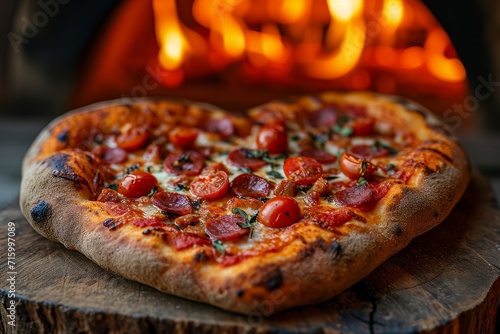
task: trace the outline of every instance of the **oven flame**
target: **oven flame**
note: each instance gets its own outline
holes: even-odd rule
[[[188,76],[203,76],[190,69],[201,67],[193,63],[206,59],[202,66],[213,67],[213,73],[234,64],[240,69],[243,77],[248,74],[248,69],[266,74],[265,81],[271,76],[278,82],[312,80],[318,82],[332,82],[333,88],[339,79],[345,89],[377,89],[382,86],[389,93],[395,93],[398,79],[390,78],[407,73],[409,78],[425,75],[443,83],[464,83],[466,79],[465,69],[454,53],[453,47],[446,33],[419,0],[379,0],[375,1],[347,0],[193,0],[188,27],[185,19],[180,21],[177,9],[180,0],[153,0],[157,41],[160,48],[158,62],[166,70],[182,72]],[[380,76],[381,71],[389,74]]]

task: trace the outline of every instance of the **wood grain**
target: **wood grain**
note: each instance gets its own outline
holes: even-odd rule
[[[17,205],[11,205],[0,213],[0,314],[2,321],[0,328],[6,333],[136,333],[156,332],[177,333],[189,332],[204,333],[285,333],[300,332],[331,333],[494,333],[496,312],[500,294],[500,211],[489,185],[482,176],[475,172],[471,186],[448,218],[438,227],[413,241],[408,247],[375,270],[371,275],[340,295],[323,304],[295,309],[268,317],[265,309],[249,316],[238,315],[209,306],[160,293],[153,289],[106,272],[77,252],[69,250],[38,235],[22,216]],[[16,227],[16,310],[17,316],[15,328],[7,324],[8,289],[7,285],[6,244],[8,222],[14,222]]]

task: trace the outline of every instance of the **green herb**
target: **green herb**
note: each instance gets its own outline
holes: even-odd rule
[[[236,208],[236,207],[232,209],[232,213],[234,214],[238,214],[242,216],[245,221],[245,223],[248,223],[248,217],[245,211],[239,208]]]
[[[224,156],[229,154],[229,151],[223,151],[219,152],[220,157],[221,156]]]
[[[245,173],[250,174],[252,174],[252,170],[246,167],[240,167],[238,170]]]
[[[284,153],[282,154],[276,155],[273,157],[272,158],[272,159],[277,160],[283,160],[287,158],[288,158],[288,154]]]
[[[309,191],[311,189],[312,185],[311,183],[310,185],[304,186],[300,186],[302,185],[297,186],[297,188],[298,190],[303,192],[305,193]]]
[[[362,176],[357,180],[356,184],[359,185],[363,185],[368,184],[367,180]]]
[[[138,169],[141,166],[137,163],[136,163],[131,166],[127,168],[125,173],[128,174],[129,174]]]
[[[344,137],[346,137],[350,136],[353,132],[354,130],[352,128],[348,127],[343,127],[337,131],[336,132],[340,135]]]
[[[341,115],[338,120],[337,123],[337,124],[339,127],[343,127],[351,118],[349,116],[345,115]]]
[[[366,172],[367,165],[367,161],[363,160],[361,166],[361,175],[363,178]]]
[[[224,255],[225,251],[225,248],[223,244],[220,240],[212,240],[212,245],[215,249],[218,252],[223,255]]]
[[[147,172],[150,173],[151,173],[152,170],[152,166],[147,166],[146,169]]]
[[[343,126],[351,119],[347,116],[343,114],[338,120],[336,125],[332,128],[333,132],[345,137],[349,136],[353,133],[353,129],[351,127],[347,127]]]
[[[274,170],[270,170],[272,171],[267,172],[267,175],[274,178],[279,179],[284,179],[284,177],[278,172]]]
[[[309,136],[314,143],[321,148],[323,148],[329,137],[327,133],[323,133],[315,134],[311,132],[308,132]]]
[[[391,163],[390,163],[386,165],[387,170],[393,170],[395,167],[395,165]]]
[[[264,203],[268,201],[269,199],[270,198],[263,197],[259,197],[258,200]]]
[[[151,190],[149,194],[146,196],[151,197],[158,192],[158,186],[154,186]]]
[[[266,150],[254,150],[244,149],[245,157],[249,159],[260,159],[264,157],[264,156],[268,156],[268,151]]]
[[[118,184],[111,184],[105,187],[116,191],[118,190]]]
[[[192,201],[192,204],[195,210],[199,210],[200,209],[200,205],[201,201],[200,199],[196,199]]]
[[[250,229],[249,238],[252,238],[253,235],[254,225],[257,220],[258,213],[257,213],[249,219],[248,220],[248,216],[245,211],[239,208],[232,208],[232,213],[241,215],[245,221],[244,223],[238,223],[238,225],[242,228],[246,228]]]
[[[183,184],[179,184],[173,189],[176,191],[180,191],[189,189],[189,187],[188,187]]]
[[[293,135],[292,137],[291,135],[291,140],[294,141],[298,141],[300,138],[300,136],[298,135]]]
[[[188,154],[186,153],[184,153],[177,161],[177,163],[185,163],[190,161],[190,158]]]
[[[378,140],[376,140],[372,148],[373,151],[377,151],[378,149],[383,148],[387,150],[393,155],[398,153],[398,151],[389,145],[382,142]]]

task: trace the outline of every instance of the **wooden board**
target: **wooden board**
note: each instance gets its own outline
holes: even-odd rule
[[[80,254],[69,250],[38,235],[21,215],[17,205],[12,205],[0,213],[1,264],[0,269],[0,314],[4,333],[105,333],[109,332],[138,333],[155,332],[264,333],[316,332],[344,333],[493,333],[500,292],[500,211],[489,185],[476,171],[471,186],[450,216],[438,227],[413,241],[408,247],[375,270],[371,275],[340,295],[323,304],[295,309],[272,316],[267,315],[266,310],[249,316],[238,315],[209,306],[160,293],[151,288],[122,278],[104,271]],[[8,325],[8,293],[6,257],[7,222],[15,222],[16,236],[16,328]]]

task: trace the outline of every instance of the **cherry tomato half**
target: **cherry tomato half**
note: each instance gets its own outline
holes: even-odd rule
[[[168,133],[170,142],[176,147],[185,148],[192,147],[194,144],[198,136],[198,130],[194,128],[182,126],[178,126]]]
[[[348,153],[344,152],[341,157],[339,163],[341,171],[348,177],[353,180],[358,180],[361,176],[368,177],[376,171],[377,167],[371,163],[356,157]],[[365,170],[363,174],[363,164],[365,165]]]
[[[238,167],[247,168],[253,171],[255,171],[268,164],[268,163],[261,159],[256,158],[252,158],[246,149],[239,149],[230,153],[227,159],[228,163],[234,167]]]
[[[277,196],[266,202],[261,208],[258,215],[258,221],[264,225],[273,228],[277,228],[289,226],[297,222],[301,219],[301,213],[299,205],[292,197]]]
[[[120,183],[118,187],[118,192],[128,197],[137,198],[148,195],[151,192],[152,188],[158,184],[157,179],[151,174],[146,172],[140,171],[135,171],[126,176]]]
[[[128,129],[118,135],[116,139],[117,146],[121,148],[126,150],[131,151],[137,150],[143,147],[147,142],[149,138],[149,132],[146,127],[138,127],[130,126]]]
[[[345,126],[353,129],[353,135],[358,136],[366,136],[372,134],[374,130],[374,124],[375,122],[373,118],[369,117],[359,117],[348,121]]]
[[[268,197],[270,190],[270,186],[268,182],[263,178],[259,176],[252,174],[241,174],[234,179],[231,184],[231,188],[236,195],[241,198],[255,198]]]
[[[203,170],[204,157],[202,154],[192,150],[189,150],[185,152],[170,153],[166,158],[164,162],[164,167],[167,172],[173,173],[179,175],[183,175],[192,176],[197,175]]]
[[[217,199],[222,197],[228,192],[229,188],[229,181],[227,173],[223,171],[218,171],[205,174],[199,176],[194,179],[190,186],[190,190],[192,194],[198,197],[209,200]]]
[[[298,156],[298,157],[287,158],[284,163],[283,168],[287,179],[293,182],[298,185],[302,185],[304,186],[312,183],[318,179],[322,176],[323,172],[322,166],[315,160],[313,158],[307,157]]]
[[[256,141],[258,149],[264,149],[268,150],[269,154],[276,154],[285,153],[288,149],[288,143],[286,129],[284,125],[280,123],[275,123],[263,126],[259,131],[257,135]]]

